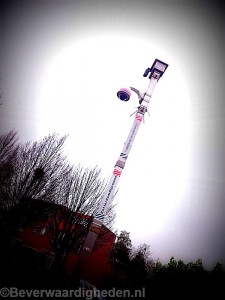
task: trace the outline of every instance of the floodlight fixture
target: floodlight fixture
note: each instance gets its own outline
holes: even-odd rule
[[[147,68],[144,73],[143,76],[146,77],[149,75],[149,79],[151,79],[153,77],[159,79],[164,73],[168,66],[169,65],[165,63],[160,60],[156,59],[155,60],[152,66],[150,67],[152,68]],[[150,76],[149,74],[150,72]]]

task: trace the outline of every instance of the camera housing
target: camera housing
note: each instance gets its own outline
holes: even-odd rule
[[[121,88],[117,93],[117,97],[122,101],[128,101],[130,99],[131,91],[129,89],[125,88]]]

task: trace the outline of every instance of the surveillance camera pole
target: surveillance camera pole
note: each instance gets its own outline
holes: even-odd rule
[[[146,77],[149,75],[150,82],[146,92],[142,95],[136,88],[131,88],[138,96],[140,105],[137,110],[133,124],[123,148],[121,153],[114,167],[113,173],[99,206],[97,212],[91,225],[87,236],[80,254],[81,261],[87,258],[92,251],[96,240],[101,228],[104,218],[111,203],[114,195],[116,186],[124,168],[127,158],[140,125],[142,121],[145,114],[156,84],[165,71],[168,65],[161,61],[156,59],[153,64],[151,68],[147,68],[143,76]]]

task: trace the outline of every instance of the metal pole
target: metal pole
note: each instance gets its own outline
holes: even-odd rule
[[[107,210],[112,201],[114,193],[120,177],[125,166],[125,164],[137,133],[141,122],[142,122],[155,87],[158,81],[163,74],[168,65],[156,59],[152,67],[147,69],[144,74],[145,78],[150,72],[150,82],[146,92],[142,94],[137,90],[133,88],[130,88],[138,94],[140,106],[138,107],[133,124],[127,138],[121,153],[114,167],[113,173],[110,180],[98,209],[98,211],[94,218],[85,241],[81,253],[81,257],[86,258],[91,253],[98,235],[100,231],[102,223],[104,222],[104,218],[107,212]]]

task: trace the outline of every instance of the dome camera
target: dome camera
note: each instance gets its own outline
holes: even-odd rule
[[[120,100],[124,101],[128,101],[130,99],[131,91],[129,89],[125,88],[121,88],[117,93],[117,96]]]

